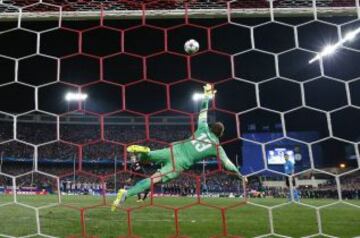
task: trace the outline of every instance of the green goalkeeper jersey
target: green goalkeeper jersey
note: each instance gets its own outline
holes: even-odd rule
[[[203,100],[202,99],[201,109],[198,120],[198,127],[194,134],[194,137],[184,141],[178,142],[173,143],[173,147],[174,153],[176,160],[176,166],[179,166],[186,170],[197,162],[204,159],[214,157],[219,157],[225,169],[238,173],[239,173],[238,169],[230,160],[227,156],[223,148],[219,144],[219,139],[214,133],[210,131],[207,121],[208,107],[209,101],[209,97],[205,96]]]

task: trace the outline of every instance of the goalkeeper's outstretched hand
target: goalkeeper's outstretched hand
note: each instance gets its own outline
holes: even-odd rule
[[[213,85],[209,84],[207,84],[203,87],[204,89],[204,95],[210,98],[213,98],[215,95],[217,91],[214,89]]]

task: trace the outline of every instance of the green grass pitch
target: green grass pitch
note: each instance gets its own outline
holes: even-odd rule
[[[133,235],[145,238],[153,238],[168,237],[176,234],[174,208],[180,208],[178,212],[179,230],[179,235],[194,238],[205,238],[223,234],[222,217],[221,209],[213,208],[212,206],[225,207],[241,204],[241,199],[219,198],[203,198],[200,202],[211,206],[196,205],[182,210],[181,207],[194,203],[197,199],[184,197],[174,198],[154,198],[154,206],[150,206],[149,200],[141,206],[133,197],[127,200],[125,208],[134,208],[131,212],[131,229]],[[119,210],[111,213],[109,206],[101,205],[103,201],[100,197],[88,196],[62,196],[62,205],[39,209],[41,233],[58,237],[82,237],[81,217],[80,208],[85,208],[84,212],[85,232],[87,237],[112,238],[128,235],[127,211]],[[319,232],[315,209],[306,206],[294,204],[286,204],[286,205],[274,208],[272,213],[275,233],[293,237],[302,237]],[[268,209],[250,204],[244,204],[225,210],[225,215],[228,234],[243,237],[252,237],[262,235],[270,232],[269,217]],[[360,209],[343,203],[339,203],[320,209],[321,221],[322,228],[324,233],[340,237],[353,237],[360,236]],[[8,203],[12,201],[12,197],[7,195],[0,195],[0,234],[9,235],[19,237],[37,232],[35,210],[24,206]],[[49,195],[47,196],[18,196],[18,202],[36,207],[40,207],[57,202],[57,196]],[[271,207],[285,202],[287,200],[267,198],[265,199],[249,199],[251,203],[259,204]],[[329,204],[335,202],[334,200],[302,200],[302,203],[318,206]],[[113,197],[108,197],[106,202],[110,205]],[[360,205],[360,201],[348,201],[356,205]],[[168,205],[168,209],[156,205]]]

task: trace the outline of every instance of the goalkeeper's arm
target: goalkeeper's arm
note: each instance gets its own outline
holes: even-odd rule
[[[239,173],[239,168],[236,167],[231,161],[226,154],[224,150],[220,145],[219,148],[219,157],[222,163],[224,168],[229,171],[236,173],[239,177],[240,179],[242,176],[240,172]]]
[[[202,100],[201,104],[201,108],[198,119],[198,129],[201,128],[209,129],[208,128],[207,118],[208,110],[208,106],[210,98],[211,97],[209,97],[205,95],[203,99]]]
[[[210,84],[206,84],[204,87],[204,96],[201,103],[201,108],[198,119],[198,128],[203,128],[208,129],[207,117],[208,111],[208,107],[210,99],[213,98],[216,92]]]

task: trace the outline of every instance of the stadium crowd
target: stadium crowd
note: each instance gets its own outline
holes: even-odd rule
[[[155,193],[172,196],[194,196],[197,192],[197,188],[204,195],[214,194],[225,195],[233,194],[239,196],[243,196],[243,189],[241,181],[234,176],[223,174],[218,174],[210,176],[200,176],[200,183],[198,186],[195,177],[184,174],[170,183],[157,185],[154,189]],[[111,193],[120,187],[131,186],[132,182],[125,181],[130,177],[129,173],[120,172],[115,175],[110,173],[108,177],[101,179],[88,173],[77,172],[74,174],[71,166],[60,167],[48,166],[47,172],[53,174],[63,174],[60,178],[60,191],[64,193],[75,194],[100,194],[104,192]],[[17,187],[35,187],[39,189],[45,189],[50,193],[55,193],[58,191],[56,179],[37,173],[30,173],[16,179],[16,183]],[[297,187],[302,199],[338,199],[338,191],[335,184],[326,184],[318,187],[304,186]],[[284,187],[264,187],[260,182],[254,182],[250,180],[246,190],[249,197],[266,198],[266,197],[283,198],[287,198],[288,190]],[[360,175],[344,179],[341,184],[341,193],[343,199],[360,199]],[[0,187],[12,186],[11,178],[0,175]],[[17,165],[12,167],[13,173],[21,174],[28,171],[24,167]],[[89,170],[92,174],[99,174],[99,167]],[[155,169],[150,166],[146,169],[148,174],[154,173]],[[101,168],[106,173],[112,172],[110,167]],[[201,174],[202,168],[199,166],[194,173]]]
[[[118,161],[123,161],[123,146],[104,142],[92,143],[100,139],[100,130],[99,126],[91,125],[70,125],[60,126],[60,140],[69,142],[83,144],[83,161],[89,161],[114,160],[115,154]],[[167,146],[166,142],[168,143],[179,140],[185,139],[191,136],[191,130],[189,126],[181,126],[171,126],[150,126],[151,138],[151,142],[143,143],[154,149],[158,149]],[[78,147],[71,144],[60,142],[54,142],[44,145],[40,145],[38,149],[38,161],[50,160],[59,162],[66,161],[70,162],[78,158]],[[24,123],[18,126],[17,138],[29,143],[38,144],[56,139],[56,132],[54,129],[54,124],[46,124],[32,123],[31,125]],[[124,143],[129,143],[145,139],[145,126],[105,126],[104,133],[105,139],[112,141]],[[12,159],[17,161],[22,160],[32,160],[34,155],[34,148],[29,145],[16,141],[0,144],[0,153],[2,161]],[[12,132],[11,128],[13,124],[5,123],[0,123],[0,141],[7,140],[13,138]],[[158,143],[154,141],[162,141],[165,143]]]
[[[77,193],[88,194],[105,192],[113,192],[120,187],[132,185],[125,182],[130,174],[118,172],[124,167],[123,149],[122,145],[101,142],[91,143],[83,146],[83,161],[82,168],[85,173],[73,172],[79,168],[78,159],[78,146],[60,142],[55,142],[38,147],[38,166],[39,170],[52,175],[60,176],[60,191],[66,193]],[[1,158],[0,165],[0,171],[10,175],[19,175],[31,171],[33,166],[34,147],[14,141],[0,145]],[[203,176],[203,166],[199,164],[189,172],[201,177],[201,181],[199,191],[204,194],[243,194],[242,184],[237,178],[224,173]],[[145,136],[145,127],[141,125],[134,126],[114,125],[105,125],[104,131],[106,139],[127,143],[142,140]],[[76,125],[70,124],[61,128],[60,133],[61,138],[78,143],[87,143],[100,138],[100,130],[98,126],[90,125]],[[183,175],[169,183],[156,186],[155,192],[167,195],[195,195],[197,188],[196,180],[191,176]],[[170,142],[185,139],[191,136],[190,127],[185,125],[170,126],[150,125],[150,137],[163,141]],[[33,186],[52,192],[57,192],[57,184],[53,178],[36,173],[30,174],[16,178],[17,187],[26,187]],[[27,141],[36,143],[41,142],[35,138],[50,139],[49,135],[53,124],[39,126],[35,122],[32,126],[23,125],[18,128],[22,132],[18,134],[18,138]],[[247,187],[247,195],[254,197],[287,197],[287,189],[282,187],[264,187],[260,181],[250,181]],[[327,183],[316,188],[307,186],[298,188],[302,198],[338,198],[337,184]],[[341,180],[342,198],[347,199],[360,199],[360,175]],[[4,129],[13,125],[0,123],[0,128],[4,127],[0,136],[2,140],[12,137],[12,130]],[[11,179],[0,175],[0,187],[11,186]],[[155,172],[158,167],[146,163],[146,177]],[[166,147],[166,143],[157,143],[152,141],[146,144],[155,149]],[[216,165],[207,165],[206,174],[209,170],[216,169]],[[106,176],[101,181],[99,176]]]

